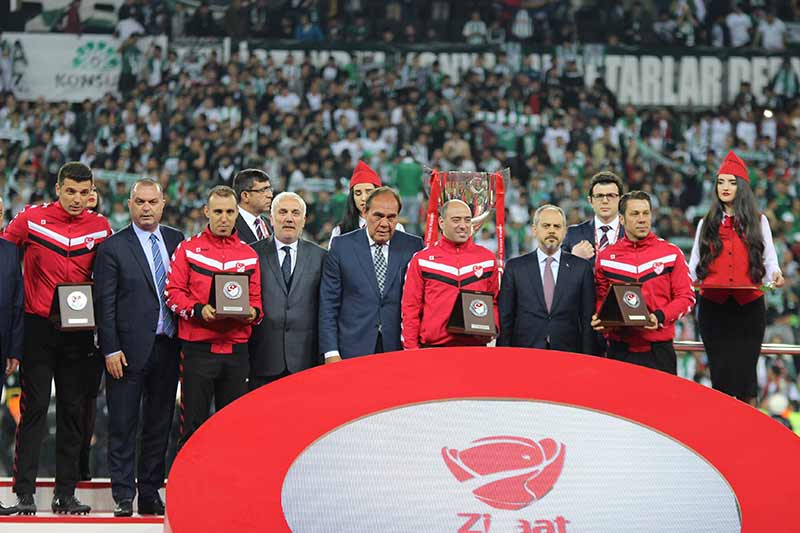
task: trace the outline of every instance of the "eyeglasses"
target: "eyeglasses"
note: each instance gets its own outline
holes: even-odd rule
[[[595,194],[591,195],[591,198],[595,200],[602,201],[600,200],[606,199],[610,201],[613,200],[617,199],[621,196],[617,193],[607,193],[605,194]]]
[[[246,189],[245,191],[253,193],[265,193],[269,191],[273,191],[271,186],[267,186],[267,187],[256,189]]]

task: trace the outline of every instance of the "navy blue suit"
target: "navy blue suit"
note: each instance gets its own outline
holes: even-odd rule
[[[583,259],[563,251],[558,266],[558,271],[551,310],[547,311],[538,254],[534,252],[508,260],[502,280],[498,300],[501,327],[496,346],[506,346],[547,349],[590,354],[595,353],[594,334],[590,324],[595,305],[595,293],[592,264]]]
[[[163,483],[165,471],[165,457],[177,389],[180,346],[178,339],[156,334],[160,311],[160,300],[147,257],[132,226],[128,226],[99,245],[94,267],[95,301],[100,349],[104,357],[120,350],[124,353],[128,366],[123,368],[123,377],[117,380],[106,374],[106,389],[109,414],[109,468],[114,498],[117,502],[135,497],[134,474],[134,459],[140,402],[142,407],[142,441],[138,469],[139,502],[154,500]],[[180,231],[164,226],[159,226],[169,257],[184,238]]]
[[[593,217],[580,223],[569,226],[564,240],[562,244],[562,249],[570,253],[573,247],[582,241],[585,240],[594,245],[598,245],[595,241],[596,235],[596,230],[594,221],[596,217]],[[618,239],[624,236],[624,230],[621,224],[619,226]]]
[[[329,252],[324,263],[320,289],[319,326],[320,343],[319,348],[322,353],[338,350],[342,358],[346,358],[376,353],[379,330],[381,334],[382,351],[386,352],[402,350],[400,335],[402,289],[406,270],[413,254],[423,248],[422,241],[419,237],[395,230],[389,244],[389,255],[383,296],[380,295],[366,227],[340,236],[332,240]]]
[[[19,254],[17,247],[9,241],[0,238],[0,374],[4,374],[6,366],[6,361],[8,357],[21,360],[23,356],[23,303],[24,295],[22,275]],[[5,379],[0,376],[0,393],[2,393],[2,383]]]

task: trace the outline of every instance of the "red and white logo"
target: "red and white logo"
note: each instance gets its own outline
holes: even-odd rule
[[[246,265],[245,264],[241,262],[237,262],[236,265],[236,271],[239,272],[244,272],[245,270]]]
[[[623,296],[623,300],[625,304],[629,307],[634,309],[639,307],[640,303],[640,300],[636,293],[630,291],[626,291]]]
[[[85,242],[86,247],[90,250],[94,247],[95,241],[96,240],[92,237],[86,237]]]
[[[492,436],[474,440],[471,447],[460,450],[444,447],[441,452],[445,463],[451,472],[458,481],[476,480],[483,483],[472,491],[477,499],[493,508],[511,510],[519,510],[542,498],[553,488],[563,468],[565,453],[565,445],[550,438],[545,438],[538,441],[522,437],[506,436]]]
[[[659,275],[663,272],[664,268],[664,263],[662,262],[655,262],[653,266],[654,272],[658,275]]]
[[[473,267],[473,271],[474,275],[478,278],[482,277],[482,276],[484,272],[484,267],[481,265],[474,265]]]
[[[225,296],[229,299],[233,300],[237,299],[241,296],[242,292],[242,287],[238,282],[234,281],[228,281],[223,287],[223,292]]]
[[[476,299],[471,301],[469,305],[469,309],[472,314],[477,317],[485,317],[488,313],[488,309],[484,302],[480,300]]]

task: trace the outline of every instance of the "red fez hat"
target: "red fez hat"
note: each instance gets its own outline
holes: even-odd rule
[[[733,151],[729,151],[724,160],[717,173],[717,175],[725,174],[729,174],[742,179],[749,184],[749,175],[745,164],[741,158],[736,155]]]
[[[381,187],[382,183],[380,178],[375,171],[364,162],[359,160],[352,174],[349,186],[351,190],[356,184],[370,183],[377,187]]]

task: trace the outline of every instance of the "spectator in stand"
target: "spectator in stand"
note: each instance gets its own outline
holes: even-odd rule
[[[249,13],[250,7],[247,0],[232,0],[225,13],[223,23],[224,30],[226,35],[230,36],[235,40],[245,38],[249,33]]]
[[[465,24],[462,33],[467,43],[473,45],[478,45],[485,44],[488,36],[488,30],[485,22],[482,21],[479,11],[474,11],[471,15],[470,19]]]
[[[770,82],[769,86],[778,98],[780,107],[784,109],[788,108],[788,103],[797,98],[800,93],[800,80],[792,67],[790,58],[785,57],[782,62],[780,67]]]
[[[210,10],[208,0],[204,0],[195,11],[187,25],[187,34],[192,36],[203,37],[209,37],[219,35],[219,29]]]
[[[304,14],[301,15],[298,23],[294,31],[294,38],[300,41],[306,41],[311,42],[324,40],[324,36],[320,28],[316,23],[312,23],[308,15]]]
[[[631,6],[631,9],[625,14],[624,31],[624,39],[627,44],[634,45],[641,45],[650,42],[649,34],[653,24],[650,16],[643,8],[640,0],[635,0]]]
[[[730,45],[733,47],[743,47],[749,45],[751,41],[751,35],[753,24],[751,17],[742,10],[741,4],[737,1],[734,3],[732,12],[727,15],[726,20],[726,24],[728,28],[730,36]]]
[[[787,29],[785,25],[781,20],[777,18],[774,11],[769,11],[765,19],[759,22],[756,32],[755,46],[759,46],[770,52],[784,51],[786,44],[786,35]]]

